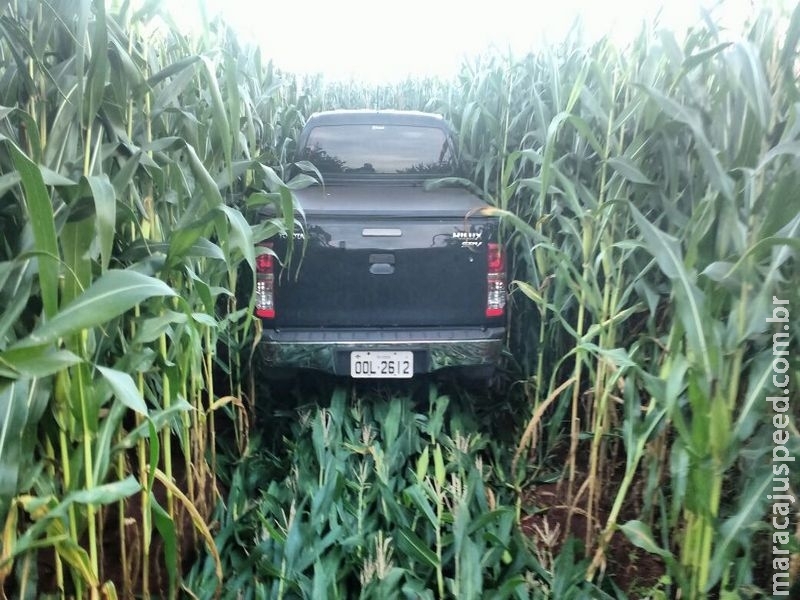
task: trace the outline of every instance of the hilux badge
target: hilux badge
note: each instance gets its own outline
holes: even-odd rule
[[[472,232],[455,231],[452,235],[453,239],[462,241],[461,248],[468,247],[476,248],[482,246],[482,232],[478,232],[470,231]]]

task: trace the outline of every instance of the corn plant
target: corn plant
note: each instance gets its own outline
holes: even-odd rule
[[[588,49],[573,41],[516,63],[495,57],[465,68],[461,83],[465,100],[445,107],[459,129],[463,153],[472,169],[469,175],[509,224],[516,257],[517,294],[534,303],[534,311],[519,302],[516,361],[530,376],[523,387],[531,402],[532,419],[523,433],[515,464],[532,449],[539,478],[547,474],[540,464],[557,453],[565,468],[563,482],[568,500],[589,519],[584,541],[596,549],[586,577],[593,578],[606,567],[605,547],[619,528],[636,544],[664,560],[674,583],[689,597],[702,597],[714,589],[731,590],[753,582],[752,537],[741,537],[742,527],[755,527],[765,506],[768,472],[763,462],[753,463],[748,446],[765,442],[756,425],[763,417],[769,352],[765,323],[768,299],[792,294],[786,283],[794,277],[798,211],[796,188],[796,53],[798,17],[764,12],[750,23],[743,39],[728,43],[712,25],[695,28],[680,42],[672,33],[645,31],[624,54],[603,40]],[[642,502],[639,516],[620,526],[621,513],[629,502]],[[724,503],[725,485],[747,490],[738,501]],[[614,502],[602,504],[601,489],[618,488]],[[647,490],[638,501],[633,496],[637,478]],[[559,448],[563,422],[569,433],[566,449]],[[785,38],[775,32],[775,25],[790,26]],[[615,467],[620,450],[625,452],[624,467]],[[730,563],[737,550],[749,558]]]
[[[283,220],[251,227],[237,207],[244,207],[246,189],[260,190],[262,201],[292,198],[278,176],[256,159],[274,145],[261,128],[264,92],[252,86],[238,66],[259,59],[241,52],[225,38],[194,44],[169,29],[148,30],[162,17],[150,7],[109,11],[103,1],[79,3],[76,17],[72,3],[14,2],[2,7],[0,78],[4,81],[0,112],[0,194],[1,262],[0,393],[3,417],[0,423],[0,519],[3,523],[0,588],[26,598],[49,592],[85,597],[143,594],[178,596],[182,566],[190,549],[205,543],[216,564],[217,587],[223,576],[207,519],[217,495],[214,474],[217,413],[225,411],[236,423],[242,446],[247,435],[239,348],[254,329],[247,306],[236,306],[238,265],[254,266],[255,243],[286,226]],[[227,364],[216,364],[220,331],[230,348]],[[246,75],[268,79],[269,69],[254,70]]]
[[[449,410],[450,399],[431,385],[427,412],[418,411],[408,393],[397,390],[382,401],[367,397],[350,402],[345,388],[336,387],[327,408],[304,408],[292,417],[292,442],[270,460],[256,453],[239,466],[232,477],[230,503],[238,517],[226,513],[219,539],[231,571],[236,574],[227,597],[343,597],[383,598],[405,597],[444,598],[610,597],[582,579],[586,563],[560,561],[554,574],[542,568],[515,524],[515,514],[506,491],[496,486],[493,463],[498,457],[480,433],[466,434],[468,409]],[[204,596],[211,566],[207,563],[188,577],[196,594]]]

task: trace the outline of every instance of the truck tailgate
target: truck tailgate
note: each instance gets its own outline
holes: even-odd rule
[[[480,215],[481,201],[461,190],[446,190],[450,197],[437,208],[440,192],[409,194],[405,188],[401,207],[387,199],[387,189],[381,188],[341,191],[341,202],[329,188],[312,190],[300,198],[306,212],[306,227],[294,235],[294,256],[287,268],[277,269],[274,328],[452,327],[481,325],[492,321],[486,318],[488,246],[496,241],[497,225],[495,219]],[[288,238],[276,240],[275,249],[279,257],[284,257]]]

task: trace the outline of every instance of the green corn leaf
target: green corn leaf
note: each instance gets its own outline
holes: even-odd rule
[[[147,83],[148,86],[153,88],[163,81],[178,74],[193,65],[201,59],[198,55],[192,55],[181,59],[163,68],[155,74],[148,78]]]
[[[173,425],[178,426],[180,421],[180,414],[194,410],[194,407],[181,397],[174,400],[168,409],[156,409],[150,410],[149,416],[149,420],[139,425],[130,432],[113,447],[114,452],[133,448],[140,439],[145,439],[151,437],[151,426],[155,431],[159,431],[165,427]],[[152,443],[156,444],[157,440]]]
[[[141,487],[136,478],[131,475],[122,480],[106,484],[98,485],[93,488],[85,489],[70,493],[65,500],[83,504],[104,505],[113,503],[123,499],[127,498],[140,491]]]
[[[765,470],[757,477],[751,480],[747,488],[739,495],[735,513],[724,521],[721,525],[717,540],[715,540],[714,550],[711,560],[709,581],[707,583],[707,589],[715,585],[729,565],[733,554],[738,546],[746,546],[748,537],[747,532],[759,524],[764,511],[764,506],[768,503],[767,496],[770,486],[773,482],[773,476],[769,470]]]
[[[113,79],[114,75],[118,75],[121,80],[125,82],[129,89],[134,89],[141,85],[144,81],[142,70],[137,65],[134,59],[128,51],[127,45],[128,32],[125,32],[115,20],[115,15],[107,15],[107,20],[110,51],[110,63],[111,67],[110,72],[110,85],[114,85]]]
[[[226,168],[230,169],[232,162],[232,146],[231,127],[222,97],[215,71],[215,67],[211,60],[204,56],[201,59],[204,69],[204,73],[209,92],[211,96],[212,100],[213,115],[212,124],[218,135],[223,148]]]
[[[0,400],[5,399],[12,405],[7,409],[13,414],[9,423],[4,422],[0,423],[0,471],[6,468],[17,470],[21,477],[18,483],[25,486],[16,492],[24,492],[36,479],[37,471],[41,465],[35,462],[35,451],[38,443],[37,426],[48,407],[52,396],[52,381],[49,377],[37,379],[23,379],[0,385]],[[5,490],[0,492],[0,506],[4,506]],[[0,402],[0,416],[6,409],[6,402]],[[0,479],[4,479],[5,475],[0,473]]]
[[[318,168],[309,161],[302,160],[294,163],[295,166],[302,171],[308,173],[313,173],[316,179],[314,180],[317,182],[321,182],[323,178]]]
[[[209,211],[223,204],[223,200],[219,189],[203,163],[198,157],[193,146],[185,145],[186,151],[189,157],[193,173],[200,186],[203,193],[197,195],[198,199],[192,201],[192,203],[186,210],[184,218],[189,219],[200,213],[201,207],[203,207],[202,201],[205,200],[205,208]]]
[[[17,171],[13,171],[13,172],[0,175],[0,195],[5,195],[7,191],[15,187],[19,184],[21,180],[21,176]]]
[[[35,330],[17,346],[24,347],[49,343],[67,335],[76,333],[84,329],[100,326],[117,317],[146,299],[156,296],[176,296],[175,292],[162,281],[130,270],[111,270],[94,282],[84,293],[62,309],[56,316]]]
[[[167,571],[170,595],[174,595],[177,588],[178,562],[178,551],[176,530],[174,521],[166,511],[158,502],[154,494],[150,492],[150,505],[153,517],[153,521],[164,543],[163,552],[163,563]]]
[[[665,559],[672,559],[672,553],[660,547],[656,542],[648,525],[638,520],[631,520],[619,526],[628,539],[636,546],[650,553],[655,554]]]
[[[287,188],[294,191],[304,189],[311,186],[319,184],[317,180],[310,176],[303,173],[295,176],[285,184]]]
[[[446,471],[441,448],[438,443],[434,447],[433,453],[434,471],[434,477],[439,486],[443,486],[446,479]]]
[[[50,345],[44,345],[15,347],[0,353],[0,376],[10,379],[16,379],[21,377],[30,378],[38,378],[50,376],[62,370],[81,363],[82,359],[70,351],[64,350],[54,350]]]
[[[196,220],[176,228],[172,231],[169,237],[167,251],[167,263],[172,269],[190,257],[204,255],[195,253],[200,249],[207,249],[202,244],[201,240],[213,231],[213,226],[216,216],[213,211],[209,211]],[[161,248],[157,245],[151,245],[151,248]],[[219,249],[223,259],[225,254]]]
[[[132,156],[123,162],[121,167],[113,176],[111,180],[114,188],[116,196],[122,196],[131,184],[135,182],[135,174],[143,158],[143,153],[138,149]]]
[[[38,165],[41,172],[44,183],[48,186],[56,186],[65,187],[77,185],[77,182],[58,173],[43,165]]]
[[[215,319],[215,318],[206,313],[195,312],[191,314],[191,318],[197,323],[209,328],[214,329],[218,327],[219,323]]]
[[[715,56],[730,46],[731,46],[731,42],[725,42],[716,45],[708,49],[700,51],[685,58],[682,65],[685,72],[688,72]]]
[[[459,597],[466,598],[478,598],[485,597],[483,586],[483,582],[484,576],[480,567],[482,557],[480,546],[476,543],[469,539],[466,539],[459,553],[460,555],[458,579],[459,581]]]
[[[781,67],[786,70],[787,80],[793,80],[795,74],[792,69],[796,61],[796,52],[798,44],[800,40],[800,5],[796,5],[792,13],[787,32],[783,42],[780,60]]]
[[[25,196],[25,204],[29,220],[32,226],[36,249],[39,253],[39,278],[45,315],[51,317],[56,314],[58,301],[58,262],[59,253],[52,205],[39,168],[12,142],[0,134],[0,141],[5,141],[20,177]]]
[[[465,551],[465,547],[473,545],[469,540],[467,536],[467,529],[471,519],[469,508],[467,502],[461,501],[456,503],[452,510],[453,514],[453,522],[452,526],[454,553],[461,554]]]
[[[722,397],[721,393],[718,389],[710,401],[710,423],[707,431],[710,450],[713,458],[718,464],[722,464],[726,457],[731,440],[731,412],[728,406],[726,399]]]
[[[142,150],[153,152],[163,152],[181,150],[185,151],[191,171],[199,188],[202,193],[194,193],[189,205],[185,208],[177,223],[177,227],[184,227],[198,219],[198,215],[203,215],[215,209],[223,203],[223,198],[216,183],[206,167],[197,154],[196,149],[181,138],[173,136],[167,136],[142,145]]]
[[[102,102],[109,68],[108,57],[108,29],[106,21],[105,4],[104,0],[94,0],[94,6],[95,20],[91,45],[91,57],[86,81],[88,101],[86,105],[85,122],[90,125],[95,118]]]
[[[0,276],[0,293],[11,299],[0,314],[0,352],[5,349],[7,345],[13,338],[13,328],[27,307],[33,282],[33,270],[31,261],[25,260],[18,266],[10,262],[0,264],[0,269],[5,272]],[[6,282],[8,286],[4,289]]]
[[[196,69],[185,68],[172,76],[169,82],[158,87],[154,102],[156,105],[165,109],[173,107],[180,109],[182,95],[191,90],[191,85],[197,81]],[[197,122],[198,120],[194,113],[189,111],[181,111],[181,113],[189,121]],[[191,63],[199,61],[199,56],[191,57]],[[186,140],[191,142],[195,142],[198,140]]]
[[[242,120],[241,115],[241,108],[243,101],[237,79],[239,75],[237,62],[232,54],[226,54],[224,58],[224,65],[225,87],[226,95],[225,114],[229,124],[229,136],[230,140],[233,145],[232,152],[238,154],[241,152],[242,148],[238,142],[239,138],[239,124]]]
[[[283,182],[277,174],[274,169],[266,165],[261,165],[262,176],[263,175],[265,179],[267,189],[272,192],[277,192],[284,184]]]
[[[437,528],[438,520],[432,506],[430,504],[427,496],[419,485],[414,485],[404,490],[403,495],[417,507],[428,520],[432,527]]]
[[[471,517],[468,524],[467,535],[471,536],[480,531],[499,521],[504,517],[509,519],[514,517],[514,512],[511,508],[505,507],[501,507],[480,514],[476,516]],[[501,544],[503,548],[507,548],[507,541]]]
[[[666,276],[676,285],[675,292],[686,335],[691,342],[696,360],[700,360],[705,372],[711,376],[712,369],[709,357],[709,347],[704,329],[707,322],[703,295],[686,269],[678,240],[660,230],[647,220],[632,204],[631,209],[633,217],[643,234],[644,245],[651,253]]]
[[[85,94],[84,81],[86,73],[86,68],[87,52],[92,47],[84,41],[88,38],[89,30],[89,21],[91,9],[91,0],[79,0],[75,8],[77,13],[76,17],[77,25],[76,30],[82,37],[81,42],[75,44],[74,68],[74,76],[77,83],[75,86],[76,97],[75,108],[83,111],[88,109],[88,104],[85,99]],[[81,114],[79,118],[82,128],[87,125],[85,114]]]
[[[132,410],[144,416],[148,416],[148,409],[132,377],[127,373],[110,368],[104,367],[98,365],[97,369],[109,384],[115,395],[123,404]]]
[[[53,544],[60,559],[73,567],[87,584],[95,586],[99,584],[96,573],[95,574],[87,551],[73,540],[65,537],[57,539],[59,540]]]
[[[241,212],[222,204],[219,208],[227,218],[230,248],[239,252],[252,271],[255,271],[255,247],[252,235],[251,229]],[[236,263],[235,256],[231,256],[230,253],[228,259],[230,263]]]
[[[608,158],[608,164],[624,178],[631,182],[646,185],[654,185],[654,183],[648,178],[626,157],[619,156],[619,157]]]
[[[737,82],[741,91],[755,116],[761,129],[767,129],[771,116],[771,103],[770,92],[762,64],[757,55],[757,51],[751,43],[744,41],[735,44],[730,53],[726,53],[727,62],[734,67],[734,71],[738,73]]]
[[[100,248],[101,264],[103,273],[107,270],[111,259],[116,225],[116,197],[114,188],[106,174],[101,176],[90,176],[86,178],[88,184],[91,189],[95,207],[95,231]]]
[[[384,443],[391,446],[395,444],[401,434],[401,425],[403,421],[404,413],[404,408],[402,402],[393,402],[389,404],[388,410],[382,422],[383,435]]]
[[[4,521],[4,525],[0,533],[0,581],[4,581],[13,572],[13,560],[18,544],[17,540],[18,530],[19,513],[17,503],[12,500],[7,514],[4,510],[0,513],[0,517]],[[0,490],[2,490],[2,473],[0,473]],[[6,508],[5,502],[0,506],[4,509]],[[16,489],[8,495],[10,496],[16,491]],[[4,496],[0,491],[0,499]]]
[[[397,537],[398,550],[405,554],[414,561],[419,562],[428,567],[436,568],[439,562],[436,555],[423,540],[418,537],[414,532],[406,528],[402,527],[398,530]]]
[[[515,280],[511,283],[530,299],[543,308],[547,306],[546,302],[539,292],[531,285],[525,281]]]
[[[29,415],[27,400],[29,387],[29,380],[21,380],[0,386],[0,498],[9,499],[16,495],[20,464],[21,436],[26,426]]]
[[[94,227],[91,219],[86,218],[78,221],[69,221],[61,228],[60,239],[64,264],[68,274],[65,279],[61,300],[62,305],[68,304],[83,292],[91,284],[92,272],[91,247],[94,239]]]
[[[155,423],[152,419],[148,419],[144,424],[148,430],[149,450],[148,454],[149,460],[149,471],[147,475],[146,490],[148,493],[152,493],[157,471],[156,465],[159,464],[161,453],[161,443]]]
[[[765,391],[770,384],[774,372],[772,368],[772,351],[763,351],[760,355],[753,359],[746,394],[740,403],[732,435],[737,439],[743,441],[749,437],[760,422],[759,408],[764,404]]]
[[[725,170],[709,140],[700,115],[698,111],[688,107],[669,97],[654,88],[644,87],[645,91],[653,98],[664,113],[674,120],[688,126],[694,135],[698,156],[704,168],[709,181],[726,199],[733,200],[734,196],[734,185],[732,179]]]
[[[174,324],[179,324],[186,323],[188,319],[186,314],[169,310],[165,310],[155,317],[149,318],[143,321],[135,336],[132,341],[136,344],[144,344],[152,342],[158,339],[160,335],[168,334],[172,334]]]
[[[424,448],[417,461],[416,469],[415,474],[417,483],[420,484],[424,481],[427,475],[429,464],[429,447],[427,444]]]
[[[105,481],[108,475],[109,467],[116,456],[112,455],[111,451],[114,438],[118,437],[120,424],[128,409],[118,398],[112,402],[107,415],[101,421],[98,426],[94,446],[93,473],[94,481]]]
[[[638,367],[638,363],[632,360],[625,348],[602,348],[593,343],[581,341],[576,347],[587,351],[604,360],[616,370],[625,369],[634,369]],[[621,376],[620,372],[609,380],[612,384],[617,377]]]

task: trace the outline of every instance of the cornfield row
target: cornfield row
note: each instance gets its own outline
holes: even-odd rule
[[[377,89],[282,74],[220,24],[199,38],[183,36],[155,4],[14,0],[0,10],[0,597],[354,597],[553,597],[756,597],[771,592],[773,462],[773,352],[773,298],[799,307],[797,257],[800,235],[800,13],[763,9],[739,32],[720,31],[709,21],[682,35],[646,29],[624,52],[605,39],[588,47],[576,39],[520,59],[487,55],[465,65],[454,81],[412,81]],[[515,407],[516,444],[480,435],[465,406],[431,386],[426,410],[404,397],[353,397],[340,387],[331,398],[292,398],[293,405],[324,402],[328,408],[291,409],[292,425],[276,445],[279,412],[250,427],[269,401],[252,366],[259,330],[239,280],[254,266],[254,244],[293,226],[292,189],[307,183],[306,175],[288,181],[294,141],[307,116],[316,110],[347,107],[406,108],[442,112],[456,127],[465,185],[489,200],[503,220],[513,262],[511,326],[503,395],[489,400]],[[788,450],[797,456],[798,320],[790,331]],[[800,504],[792,504],[785,568],[797,582],[800,569]],[[265,203],[275,203],[280,218],[254,225],[249,213]],[[652,573],[622,577],[627,557],[650,566]],[[794,470],[783,493],[800,494],[800,475]]]

